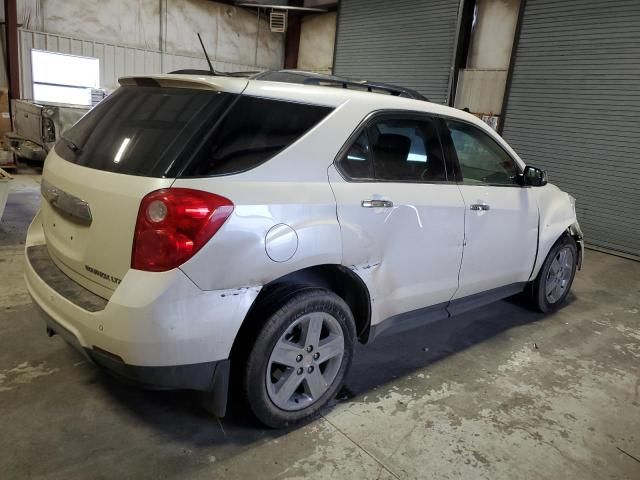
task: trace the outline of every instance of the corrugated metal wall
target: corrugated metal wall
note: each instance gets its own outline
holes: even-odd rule
[[[577,213],[588,243],[634,255],[640,255],[640,85],[640,3],[636,0],[583,0],[579,1],[527,0],[524,12],[506,113],[503,135],[527,163],[545,168],[549,172],[550,180],[577,198]]]
[[[191,68],[209,69],[204,57],[194,57],[164,53],[157,51],[140,49],[131,47],[79,39],[53,34],[25,30],[21,29],[19,33],[21,73],[21,86],[22,98],[29,99],[33,98],[31,55],[31,50],[35,49],[98,58],[100,62],[100,86],[110,89],[115,89],[118,85],[117,79],[122,76],[141,74],[149,74],[166,73],[173,70]],[[234,71],[263,70],[257,66],[237,64],[227,62],[215,61],[214,65],[217,70],[224,71]]]
[[[446,103],[447,99],[453,55],[456,37],[459,0],[431,0],[427,1],[401,0],[342,0],[339,9],[334,71],[336,75],[392,83],[415,89],[435,102]]]

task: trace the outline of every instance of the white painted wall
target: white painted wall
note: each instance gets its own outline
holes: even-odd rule
[[[331,73],[333,62],[333,57],[335,44],[336,22],[337,16],[335,12],[307,16],[303,18],[301,29],[300,42],[298,61],[298,69],[313,71],[324,73]]]
[[[454,104],[456,108],[468,108],[471,112],[480,115],[500,116],[502,111],[502,104],[519,8],[520,0],[477,0],[477,16],[471,40],[467,61],[467,68],[460,72]]]
[[[271,68],[282,68],[284,60],[284,35],[269,32],[268,18],[263,14],[258,23],[257,11],[244,9],[205,0],[166,0],[167,4],[167,14],[165,42],[165,51],[185,55],[201,53],[201,48],[195,32],[201,32],[205,44],[210,55],[225,61],[250,65],[259,65]],[[194,32],[191,36],[186,32]]]
[[[159,12],[160,2],[156,0],[41,0],[41,15],[40,22],[42,29],[36,24],[31,29],[73,37],[128,45],[148,49],[159,49],[160,21]]]
[[[478,0],[478,16],[471,40],[467,68],[480,69],[508,69],[518,14],[520,0]]]
[[[284,35],[269,33],[267,19],[261,19],[259,28],[256,12],[206,0],[18,0],[18,12],[26,21],[23,28],[59,35],[156,51],[162,49],[168,53],[197,56],[203,54],[195,33],[200,32],[211,57],[226,62],[280,69],[284,61]]]

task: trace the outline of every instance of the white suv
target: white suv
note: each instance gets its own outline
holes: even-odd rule
[[[572,197],[547,183],[541,170],[526,166],[505,141],[471,114],[429,102],[349,89],[217,76],[164,75],[121,79],[122,86],[64,134],[47,158],[42,176],[42,207],[29,228],[26,249],[26,281],[30,294],[43,312],[49,335],[59,334],[97,364],[117,375],[150,387],[200,390],[214,414],[224,415],[230,376],[236,379],[255,416],[274,428],[294,424],[314,414],[336,394],[349,369],[356,340],[367,344],[381,334],[422,326],[526,290],[536,308],[544,312],[557,308],[566,297],[583,256],[583,244]]]

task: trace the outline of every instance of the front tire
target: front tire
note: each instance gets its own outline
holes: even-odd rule
[[[344,380],[351,364],[356,336],[353,315],[346,303],[338,295],[323,289],[307,289],[290,296],[268,319],[262,327],[248,355],[243,380],[243,389],[251,409],[260,421],[273,428],[282,428],[300,423],[312,417],[336,395]]]
[[[575,240],[566,234],[553,246],[544,263],[536,279],[530,287],[529,296],[532,307],[543,313],[555,311],[563,304],[569,292],[573,282],[577,266],[578,252]]]

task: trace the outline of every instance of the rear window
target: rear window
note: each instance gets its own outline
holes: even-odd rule
[[[223,175],[246,171],[268,160],[292,144],[331,112],[332,108],[202,90],[154,87],[123,86],[100,104],[62,136],[55,148],[58,155],[71,162],[95,169],[126,174],[160,177],[186,177]]]
[[[55,147],[56,153],[72,163],[100,170],[127,174],[162,177],[180,161],[191,145],[213,126],[233,102],[235,95],[211,91],[176,88],[125,86],[120,88],[91,111],[63,135]]]

